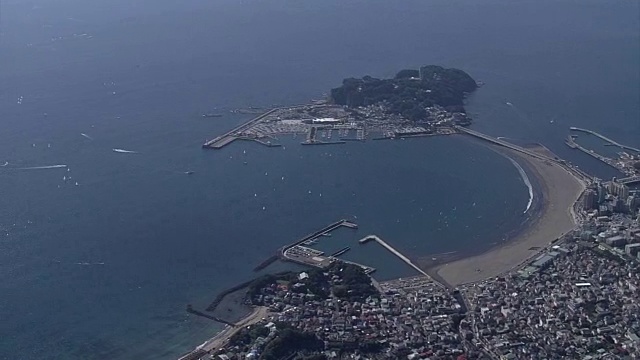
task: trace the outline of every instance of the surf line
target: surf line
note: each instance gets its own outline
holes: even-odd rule
[[[533,201],[534,195],[532,185],[526,173],[522,167],[516,161],[509,157],[508,156],[509,159],[512,163],[517,169],[524,183],[527,187],[529,192],[529,199],[526,208],[523,213],[527,213],[531,206]]]
[[[57,165],[41,166],[31,167],[27,167],[19,168],[19,170],[33,170],[46,169],[65,168],[67,167],[67,165],[61,164]]]

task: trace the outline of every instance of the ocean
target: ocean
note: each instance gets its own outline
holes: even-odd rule
[[[485,249],[522,224],[530,192],[511,161],[468,139],[458,136],[313,147],[299,146],[300,138],[283,136],[284,148],[269,149],[253,143],[236,143],[220,151],[201,150],[202,142],[251,117],[228,111],[249,106],[265,107],[309,102],[351,76],[391,76],[400,69],[430,64],[461,68],[486,84],[468,99],[467,110],[476,119],[473,128],[520,143],[538,142],[602,179],[618,173],[563,144],[571,125],[599,131],[622,143],[640,146],[640,24],[636,1],[407,1],[399,4],[381,1],[265,2],[219,0],[151,1],[4,0],[0,5],[0,165],[0,215],[0,359],[173,359],[212,336],[221,326],[185,313],[187,303],[203,309],[219,291],[255,276],[251,270],[277,248],[340,218],[352,218],[361,226],[358,231],[344,229],[321,241],[329,248],[343,247],[372,232],[413,256]],[[344,254],[347,258],[375,266],[380,279],[409,275],[412,271],[371,244]],[[220,118],[201,118],[207,111],[225,114]],[[116,153],[113,148],[137,153]]]

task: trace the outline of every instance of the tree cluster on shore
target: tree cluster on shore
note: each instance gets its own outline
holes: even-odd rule
[[[324,269],[312,269],[306,272],[306,276],[302,276],[297,272],[286,272],[261,276],[253,281],[248,286],[246,299],[254,305],[265,305],[259,300],[265,296],[282,296],[288,292],[294,293],[309,294],[319,300],[333,298],[362,302],[369,297],[379,295],[378,291],[373,287],[371,278],[358,266],[337,261]],[[274,328],[277,329],[275,335],[269,336],[270,330],[263,325],[250,326],[233,335],[229,341],[229,345],[248,351],[250,345],[260,338],[267,339],[259,359],[282,359],[315,360],[327,359],[324,355],[317,353],[325,349],[325,342],[319,339],[316,334],[297,330],[289,324],[277,321]],[[352,350],[356,349],[365,353],[374,353],[380,350],[381,345],[377,343],[348,343],[340,342],[329,346],[339,351],[346,347]]]
[[[441,106],[452,112],[464,112],[463,101],[466,94],[474,91],[478,86],[474,79],[462,70],[432,65],[422,67],[418,70],[400,70],[393,79],[380,79],[367,76],[360,78],[348,78],[343,80],[342,86],[335,88],[331,90],[331,99],[334,103],[351,107],[365,106],[383,104],[390,113],[400,114],[406,118],[415,121],[423,120],[427,115],[425,108],[437,105]]]
[[[279,283],[286,284],[291,292],[312,294],[320,298],[328,298],[330,295],[340,299],[347,299],[353,301],[362,301],[368,297],[378,294],[377,290],[373,287],[370,277],[364,273],[363,269],[358,266],[346,263],[339,262],[335,262],[325,269],[312,269],[307,272],[308,277],[299,280],[298,273],[294,272],[286,272],[275,274],[268,274],[255,279],[248,287],[247,298],[251,301],[253,305],[263,305],[256,302],[255,298],[262,293],[265,288],[275,286]]]

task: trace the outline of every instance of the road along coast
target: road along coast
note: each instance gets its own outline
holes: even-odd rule
[[[428,273],[435,278],[451,286],[479,281],[498,276],[520,265],[533,256],[537,254],[538,250],[575,228],[577,223],[573,210],[574,205],[586,187],[585,183],[558,163],[527,155],[521,152],[494,145],[486,145],[491,147],[525,167],[537,185],[538,198],[537,203],[528,213],[528,218],[521,229],[500,244],[479,255],[462,258],[449,258],[447,262],[428,266]]]

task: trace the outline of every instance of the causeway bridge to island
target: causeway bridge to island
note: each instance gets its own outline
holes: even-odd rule
[[[590,182],[594,177],[576,167],[570,165],[564,160],[557,158],[553,158],[527,149],[503,140],[461,126],[455,125],[454,128],[462,133],[467,134],[503,147],[522,153],[540,160],[554,163],[562,167],[583,181]]]
[[[479,132],[474,130],[469,129],[461,126],[454,126],[457,130],[461,132],[493,143],[528,155],[541,160],[549,161],[558,162],[557,160],[541,154],[532,151],[511,143]]]

